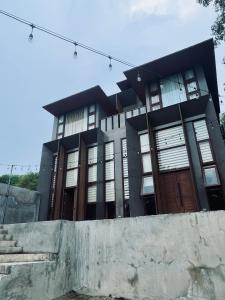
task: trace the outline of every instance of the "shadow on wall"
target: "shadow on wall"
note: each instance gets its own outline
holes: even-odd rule
[[[11,186],[10,185],[9,194],[7,197],[8,191],[8,185],[6,184],[0,183],[0,224],[4,224],[23,223],[37,221],[38,217],[40,201],[40,194],[37,192],[28,190],[28,189]]]

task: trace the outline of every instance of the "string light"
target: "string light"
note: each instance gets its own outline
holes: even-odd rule
[[[75,41],[74,44],[74,48],[75,46],[74,54],[74,58],[77,58],[78,54],[77,51],[77,47],[78,45]]]
[[[111,56],[107,57],[109,58],[109,69],[111,72],[112,68],[112,57]]]
[[[31,27],[31,32],[28,38],[28,39],[31,43],[33,39],[33,29],[36,27],[32,24],[30,25]]]
[[[138,70],[137,77],[137,82],[141,82],[142,80],[141,76],[140,75],[139,71]]]

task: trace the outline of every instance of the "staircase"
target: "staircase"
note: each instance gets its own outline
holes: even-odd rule
[[[55,259],[55,254],[49,253],[23,253],[23,249],[22,247],[17,245],[18,241],[14,240],[12,235],[8,233],[8,230],[4,229],[3,225],[0,225],[0,279],[5,276],[10,274],[11,272],[11,268],[12,266],[37,263],[54,261]]]

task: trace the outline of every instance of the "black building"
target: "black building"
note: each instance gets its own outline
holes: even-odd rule
[[[57,219],[79,220],[137,216],[152,214],[189,212],[204,210],[225,209],[224,195],[225,191],[225,149],[219,121],[220,112],[213,39],[201,43],[125,72],[126,80],[117,83],[122,91],[108,98],[99,86],[90,89],[45,106],[46,110],[55,116],[54,121],[52,141],[44,143],[40,170],[39,191],[42,197],[40,212],[40,220]]]

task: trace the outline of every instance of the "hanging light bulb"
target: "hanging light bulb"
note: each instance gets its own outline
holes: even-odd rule
[[[112,64],[111,60],[112,60],[111,56],[107,57],[109,58],[109,69],[111,72],[112,68]]]
[[[32,24],[30,25],[31,27],[31,32],[28,38],[29,41],[31,42],[33,39],[33,29],[36,27]]]
[[[77,58],[78,54],[77,51],[77,47],[78,45],[75,41],[74,45],[75,47],[74,54],[74,58]]]
[[[139,70],[137,76],[137,81],[140,82],[142,81],[142,79],[140,75]]]

